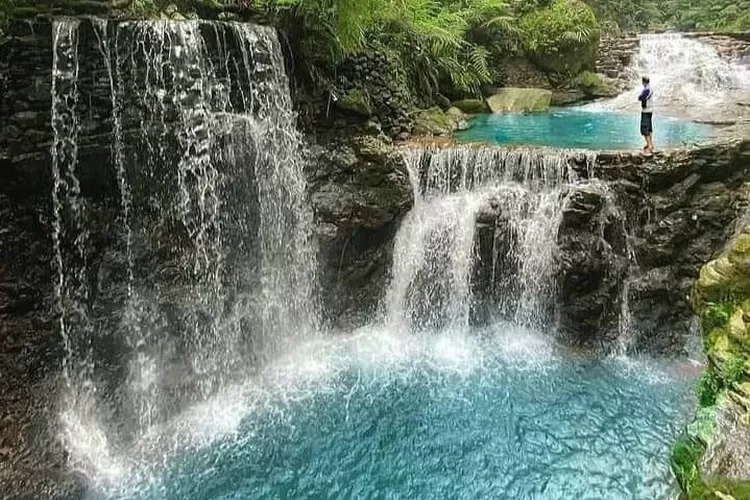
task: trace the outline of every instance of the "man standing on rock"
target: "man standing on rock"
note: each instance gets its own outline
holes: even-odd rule
[[[645,153],[649,155],[653,153],[653,122],[652,124],[653,111],[652,102],[653,92],[650,87],[650,79],[645,76],[642,79],[643,89],[638,98],[641,103],[641,119],[640,130],[645,139],[646,143],[643,149]]]

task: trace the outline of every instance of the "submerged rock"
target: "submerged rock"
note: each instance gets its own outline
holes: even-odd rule
[[[528,88],[509,88],[501,88],[493,95],[486,100],[488,106],[494,113],[544,111],[549,108],[551,102],[552,94],[551,90]]]

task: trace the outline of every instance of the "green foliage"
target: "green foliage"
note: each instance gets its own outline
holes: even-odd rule
[[[653,27],[674,28],[681,30],[744,30],[750,28],[750,0],[718,0],[710,2],[703,0],[586,0],[596,13],[598,19],[606,31],[642,31]]]
[[[701,407],[709,407],[715,405],[719,391],[722,389],[722,380],[711,367],[705,370],[699,381],[698,390],[699,403]]]
[[[305,28],[297,34],[306,42],[299,44],[303,50],[313,44],[315,52],[323,51],[332,62],[324,71],[329,71],[342,56],[355,51],[372,50],[385,53],[400,62],[412,90],[421,95],[431,97],[437,94],[444,85],[465,94],[478,94],[481,86],[491,81],[490,58],[496,53],[513,49],[517,46],[518,34],[516,20],[503,0],[260,0],[261,7],[270,17],[295,19]],[[311,38],[314,43],[308,43],[306,38]]]
[[[596,45],[600,32],[594,12],[588,5],[578,0],[555,0],[549,7],[529,13],[522,18],[520,24],[523,47],[539,66],[554,73],[576,74],[584,67],[593,65]]]
[[[725,387],[729,387],[742,379],[744,372],[745,360],[743,356],[734,353],[724,364],[722,374],[722,382]]]
[[[709,333],[712,329],[723,327],[728,324],[734,309],[734,304],[730,301],[716,303],[712,302],[706,304],[701,317],[702,328],[705,333]]]
[[[682,434],[673,445],[671,452],[671,463],[672,469],[682,489],[691,499],[693,493],[703,489],[703,481],[700,474],[699,465],[701,458],[705,452],[706,445],[698,439],[688,434]]]
[[[665,13],[664,22],[682,30],[744,30],[750,28],[750,2],[746,0],[719,0],[711,2],[707,2],[700,0],[665,0],[663,7]]]

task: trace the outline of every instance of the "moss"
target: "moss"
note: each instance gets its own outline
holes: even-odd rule
[[[356,88],[350,90],[340,97],[336,104],[340,109],[365,117],[371,117],[373,112],[371,100],[368,92],[363,89]]]
[[[713,369],[709,367],[703,374],[698,385],[698,391],[699,403],[701,407],[710,407],[716,404],[717,397],[722,387],[721,379],[718,377]]]
[[[581,90],[587,95],[591,97],[603,97],[614,96],[618,94],[617,89],[608,81],[604,79],[601,75],[588,71],[583,71],[576,76],[571,82],[573,86]]]
[[[743,356],[734,353],[726,362],[723,368],[722,375],[722,381],[725,387],[730,387],[735,384],[740,382],[742,380],[745,370],[745,365],[746,361]]]
[[[714,303],[712,302],[707,304],[701,315],[701,323],[704,332],[709,332],[717,328],[725,326],[729,321],[733,312],[734,306],[731,302],[724,302]]]
[[[676,478],[682,490],[691,498],[699,491],[703,489],[703,483],[699,468],[700,461],[706,449],[706,444],[699,439],[687,433],[683,433],[674,444],[671,451],[671,467]]]
[[[725,500],[729,498],[736,500],[750,500],[750,482],[715,478],[703,479],[700,470],[700,462],[706,450],[705,442],[689,433],[683,433],[674,444],[671,451],[671,468],[688,500]]]
[[[439,107],[434,107],[429,109],[417,111],[413,116],[414,122],[413,134],[432,136],[448,135],[452,133],[457,129],[458,121],[456,118],[445,113]]]

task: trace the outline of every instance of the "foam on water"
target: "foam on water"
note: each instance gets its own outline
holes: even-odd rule
[[[266,498],[285,493],[295,498],[346,497],[382,497],[384,490],[397,497],[440,498],[495,498],[566,499],[581,493],[603,498],[667,499],[669,494],[667,447],[680,425],[687,379],[674,365],[646,360],[599,360],[558,350],[550,341],[506,324],[489,327],[478,335],[467,332],[409,337],[371,327],[346,338],[322,338],[300,346],[256,377],[186,411],[139,446],[159,448],[159,458],[140,453],[147,459],[128,458],[129,469],[117,479],[98,483],[104,499],[237,498]]]

